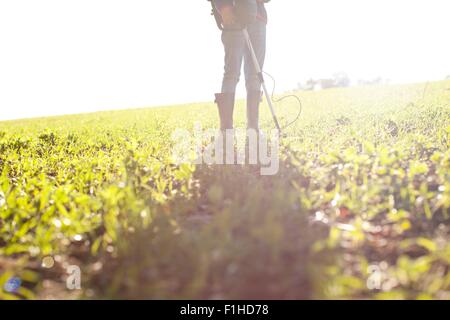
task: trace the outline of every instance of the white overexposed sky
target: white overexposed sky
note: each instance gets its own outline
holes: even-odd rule
[[[174,0],[170,1],[130,0],[0,0],[0,119],[7,119],[105,110],[211,100],[220,87],[223,57],[219,31],[216,29],[207,0]],[[450,74],[450,0],[273,0],[267,6],[269,13],[267,62],[264,68],[276,78],[279,91],[293,89],[297,83],[311,77],[327,77],[338,71],[346,71],[353,79],[381,77],[397,82],[439,80]]]

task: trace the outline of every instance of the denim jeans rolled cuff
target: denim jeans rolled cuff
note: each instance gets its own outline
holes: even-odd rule
[[[242,64],[244,61],[244,71],[247,91],[260,91],[261,84],[250,53],[248,49],[247,44],[243,35],[242,30],[237,30],[232,28],[223,30],[222,35],[222,42],[224,46],[225,54],[225,58],[224,75],[222,85],[222,93],[232,93],[236,91],[236,87],[240,79]],[[262,69],[265,60],[266,44],[266,23],[262,21],[258,20],[247,27],[252,44],[259,63]]]

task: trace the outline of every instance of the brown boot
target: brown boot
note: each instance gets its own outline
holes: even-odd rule
[[[259,106],[261,102],[262,98],[262,92],[258,91],[249,91],[247,94],[247,128],[252,129],[258,130],[259,128]]]
[[[233,126],[233,114],[235,102],[235,93],[219,93],[215,95],[215,103],[217,104],[219,113],[220,121],[221,136],[222,148],[221,150],[216,149],[219,153],[218,157],[220,158],[222,163],[228,163],[233,164],[235,156],[233,151],[227,153],[227,145],[231,143],[232,144],[234,143]]]
[[[235,100],[235,93],[219,93],[215,95],[215,102],[218,106],[220,121],[220,127],[222,130],[229,129],[233,129],[233,115]]]

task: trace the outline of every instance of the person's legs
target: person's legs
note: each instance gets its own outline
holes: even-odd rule
[[[224,73],[221,93],[216,94],[216,99],[215,101],[218,105],[221,129],[233,129],[233,114],[234,108],[236,87],[240,77],[240,72],[245,51],[245,42],[241,31],[237,30],[224,30],[222,33],[222,40],[224,47],[225,54],[224,63]]]
[[[246,47],[245,41],[241,30],[224,30],[222,33],[222,40],[224,47],[225,54],[224,65],[224,73],[222,85],[222,93],[233,93],[236,91],[236,87],[239,81],[241,68],[243,59],[245,53]]]
[[[254,23],[249,25],[247,29],[258,61],[261,68],[262,69],[264,65],[266,50],[266,23],[262,21],[258,20]],[[248,49],[246,47],[244,58],[245,59],[244,68],[246,80],[246,87],[247,91],[260,91],[261,85],[260,80],[257,73],[255,68],[253,62],[251,55]]]
[[[227,154],[227,145],[234,145],[233,120],[233,115],[235,100],[235,95],[236,87],[239,81],[242,63],[245,52],[245,40],[241,31],[242,30],[224,30],[222,33],[222,40],[225,52],[224,65],[224,75],[223,77],[221,93],[216,94],[216,102],[218,106],[220,119],[221,135],[218,142],[222,142],[222,149],[218,148],[220,153],[219,157],[227,163],[229,162],[234,163],[234,153],[230,154]]]
[[[247,97],[247,114],[248,128],[258,129],[259,115],[259,105],[261,101],[262,94],[261,93],[261,84],[250,53],[248,49],[247,49],[244,56],[244,68],[246,81]],[[248,27],[248,31],[256,56],[261,68],[263,68],[266,50],[266,23],[259,20],[249,26]]]

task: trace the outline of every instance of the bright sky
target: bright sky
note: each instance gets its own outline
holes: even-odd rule
[[[170,1],[126,0],[0,0],[0,119],[7,119],[157,105],[210,100],[220,87],[222,71],[222,45],[206,0],[174,0]],[[299,82],[311,77],[327,77],[338,71],[345,71],[354,79],[382,76],[396,82],[439,80],[450,74],[450,18],[450,0],[274,0],[267,5],[269,13],[267,62],[265,69],[276,77],[279,91],[291,89]]]

